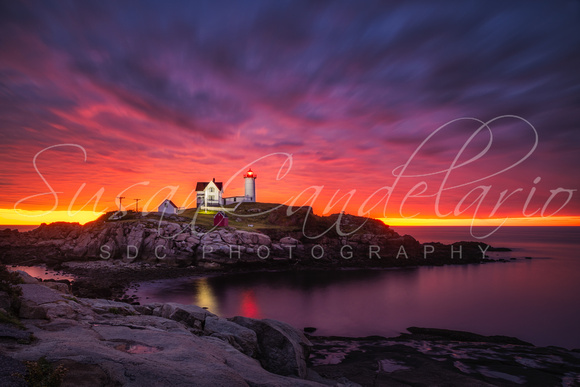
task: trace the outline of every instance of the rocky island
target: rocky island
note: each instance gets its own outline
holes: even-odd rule
[[[309,207],[294,208],[276,204],[256,203],[241,203],[228,214],[231,220],[228,227],[217,227],[212,224],[213,214],[198,213],[193,209],[180,214],[162,217],[154,213],[145,216],[130,212],[122,216],[109,213],[92,222],[85,224],[59,222],[41,226],[34,230],[22,233],[8,229],[0,232],[0,260],[7,264],[45,264],[53,266],[72,261],[109,261],[157,265],[165,267],[197,267],[201,269],[230,269],[236,267],[273,267],[289,269],[295,267],[382,267],[476,263],[482,261],[490,247],[484,243],[460,242],[449,245],[438,243],[419,243],[413,236],[399,234],[379,220],[354,216],[341,213],[328,216],[315,216]]]
[[[484,243],[462,242],[447,245],[435,242],[422,244],[410,235],[401,235],[379,220],[341,214],[326,216],[314,215],[310,207],[293,208],[278,204],[258,203],[242,203],[235,206],[226,206],[230,220],[228,227],[217,227],[213,225],[214,214],[187,210],[180,215],[161,216],[155,213],[146,215],[130,212],[124,214],[108,213],[96,220],[85,224],[60,222],[45,224],[27,233],[7,229],[0,232],[0,262],[5,264],[32,265],[42,264],[77,275],[74,288],[78,295],[96,297],[121,297],[130,283],[134,281],[212,273],[261,270],[286,270],[364,268],[381,268],[426,265],[461,264],[487,262],[485,253],[494,249]]]

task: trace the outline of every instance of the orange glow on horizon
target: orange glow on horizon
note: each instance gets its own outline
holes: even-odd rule
[[[488,219],[475,219],[474,221],[470,218],[455,218],[451,219],[447,218],[376,218],[390,226],[471,226],[472,222],[474,226],[500,226],[505,219],[494,218]],[[580,217],[572,216],[556,216],[552,217],[520,217],[508,218],[502,226],[580,226]]]
[[[27,211],[21,210],[17,212],[12,209],[0,209],[0,225],[39,225],[42,223],[67,222],[83,224],[95,220],[104,213],[96,213],[92,211],[81,211],[69,213],[69,211],[62,210],[52,211],[50,212],[37,210],[31,211]]]
[[[0,209],[0,226],[7,225],[39,225],[42,223],[67,222],[84,224],[94,220],[101,216],[103,212],[83,211],[79,211],[75,213],[70,213],[67,211],[61,210],[49,212],[45,211],[21,211],[17,212],[12,209]],[[476,219],[474,221],[470,218],[409,218],[392,217],[388,218],[375,218],[390,226],[470,226],[472,222],[474,226],[498,226],[505,220],[500,218],[484,219]],[[518,217],[510,218],[502,225],[507,226],[580,226],[580,217],[576,216],[555,216],[551,217]]]

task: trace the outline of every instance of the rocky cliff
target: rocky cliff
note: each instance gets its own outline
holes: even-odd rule
[[[232,227],[223,227],[208,230],[198,227],[192,227],[187,218],[176,217],[170,221],[146,218],[109,222],[103,219],[85,224],[63,223],[44,224],[32,231],[22,233],[12,230],[0,231],[0,260],[4,263],[52,263],[75,260],[119,260],[181,266],[212,264],[227,265],[245,263],[318,266],[364,266],[368,267],[477,262],[481,260],[488,245],[471,242],[459,242],[453,245],[445,245],[438,243],[422,244],[409,235],[402,236],[378,221],[372,220],[371,226],[349,235],[340,235],[333,229],[316,238],[310,238],[304,230],[283,230],[276,228],[248,231]],[[344,216],[344,221],[352,223],[362,218]]]

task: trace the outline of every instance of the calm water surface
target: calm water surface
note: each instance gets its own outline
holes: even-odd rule
[[[580,227],[504,227],[485,241],[495,246],[504,246],[514,249],[509,253],[503,253],[505,258],[516,257],[517,261],[479,265],[428,267],[374,271],[321,271],[294,273],[269,272],[149,282],[143,283],[135,293],[143,302],[168,301],[205,306],[218,315],[228,317],[240,315],[256,318],[271,318],[285,321],[299,328],[310,326],[318,328],[316,334],[355,336],[378,335],[393,336],[411,326],[419,326],[466,330],[487,335],[510,335],[540,345],[554,345],[580,349],[580,260],[577,253],[580,246]],[[450,242],[473,239],[466,227],[393,227],[398,233],[414,235],[421,242],[437,241]],[[524,256],[533,256],[533,260],[524,260]]]

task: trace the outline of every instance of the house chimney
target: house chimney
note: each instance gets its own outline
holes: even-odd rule
[[[215,178],[214,178],[212,180],[215,184]]]

